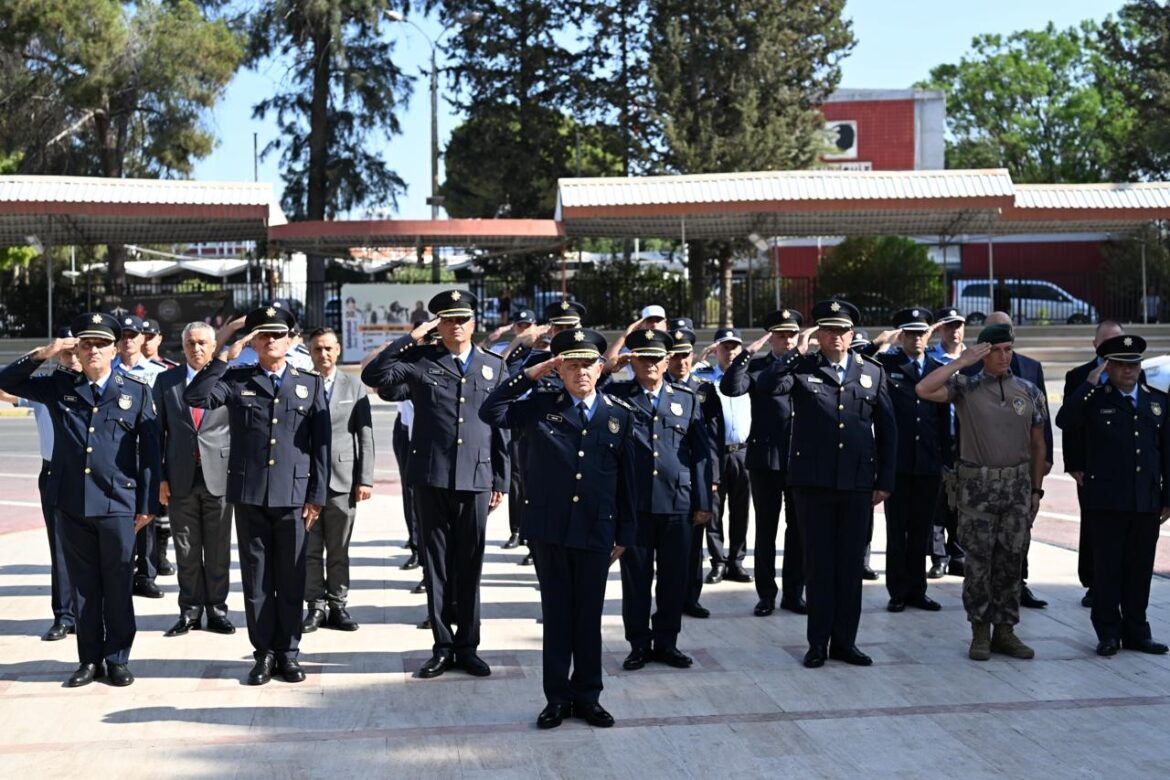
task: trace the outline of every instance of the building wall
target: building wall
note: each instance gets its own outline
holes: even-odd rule
[[[873,170],[911,170],[915,168],[915,103],[913,99],[899,100],[829,102],[822,106],[822,111],[827,120],[855,120],[858,125],[857,137],[858,145],[857,162],[870,162]]]

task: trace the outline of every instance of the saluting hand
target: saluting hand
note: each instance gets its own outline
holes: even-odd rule
[[[216,343],[222,346],[229,344],[236,333],[243,328],[247,316],[240,316],[227,322],[217,330],[216,337]]]
[[[440,322],[440,318],[437,317],[419,324],[410,333],[411,338],[416,342],[420,342],[428,333],[436,328]]]
[[[764,345],[768,343],[771,337],[771,331],[765,331],[763,335],[745,348],[745,352],[754,354],[764,347]]]
[[[304,520],[306,532],[310,530],[318,518],[322,507],[318,505],[310,503],[306,503],[303,508],[302,516]]]
[[[965,348],[958,358],[954,362],[959,364],[964,367],[974,365],[978,363],[990,352],[991,344],[984,342],[982,343],[977,343],[969,347]]]
[[[563,357],[559,356],[554,357],[532,366],[524,370],[524,375],[532,381],[536,381],[554,372],[564,361]]]
[[[54,357],[64,350],[75,349],[79,343],[77,338],[58,338],[54,339],[46,345],[36,350],[33,354],[34,359],[41,360],[46,360]]]
[[[809,347],[812,334],[820,327],[815,325],[801,331],[798,336],[796,348],[800,354],[807,354]]]
[[[1096,386],[1100,383],[1100,379],[1103,373],[1107,375],[1108,360],[1103,362],[1103,363],[1092,370],[1087,377],[1086,380],[1091,386]]]
[[[609,361],[608,370],[612,373],[620,370],[631,363],[634,357],[633,352],[626,352],[624,353],[620,353]]]
[[[503,498],[503,493],[500,491],[492,491],[491,494],[488,511],[491,512],[498,508],[502,502]]]
[[[153,519],[153,515],[143,514],[136,514],[134,520],[134,529],[135,533],[139,532],[144,527],[150,523]]]

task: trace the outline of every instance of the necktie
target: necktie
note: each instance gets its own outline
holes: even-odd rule
[[[1132,409],[1136,409],[1136,398],[1130,394],[1126,396],[1128,402]]]
[[[844,384],[845,374],[845,370],[844,366],[835,364],[833,367],[837,374],[839,382],[839,384]]]
[[[922,364],[917,361],[913,361],[914,370],[914,374],[916,379],[921,379],[922,375]]]
[[[580,401],[578,405],[580,416],[581,424],[583,428],[587,426],[589,421],[588,414],[588,409],[584,401]]]
[[[281,385],[281,380],[279,375],[274,373],[270,375],[273,387],[274,395],[278,395]]]
[[[464,375],[466,371],[466,365],[464,360],[456,355],[455,362],[459,371],[461,375]]]
[[[198,431],[200,427],[204,412],[204,409],[199,407],[191,407],[191,414],[193,423],[196,430]]]
[[[93,398],[95,406],[100,400],[101,392],[99,385],[95,382],[90,385]]]

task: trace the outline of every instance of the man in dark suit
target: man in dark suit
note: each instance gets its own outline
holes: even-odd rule
[[[1093,557],[1092,546],[1092,524],[1085,521],[1082,511],[1082,518],[1079,528],[1078,555],[1078,577],[1086,592],[1081,601],[1082,605],[1089,609],[1092,605]],[[1075,390],[1079,388],[1098,367],[1103,366],[1104,360],[1096,354],[1091,360],[1066,372],[1063,394],[1064,399],[1070,398]],[[1103,320],[1096,327],[1092,344],[1095,351],[1105,341],[1125,333],[1122,325],[1112,320]],[[1070,460],[1084,462],[1079,453],[1070,453],[1070,448],[1075,448],[1081,441],[1064,439],[1063,444],[1065,456],[1064,461],[1066,473],[1071,473]],[[1083,489],[1078,482],[1078,502],[1081,503]],[[1138,381],[1145,384],[1144,371]]]
[[[136,630],[132,596],[135,534],[149,524],[158,511],[158,486],[160,463],[157,420],[149,385],[132,376],[114,371],[115,342],[121,331],[117,320],[108,314],[90,313],[77,317],[70,326],[75,338],[57,339],[0,369],[0,390],[44,404],[55,422],[52,464],[46,487],[57,513],[57,528],[75,598],[77,614],[76,631],[80,664],[65,686],[78,688],[104,676],[113,686],[129,686],[135,679],[126,665]],[[81,373],[61,367],[48,376],[32,377],[43,362],[75,347],[81,363]]]
[[[853,327],[859,318],[857,308],[844,300],[825,300],[813,307],[812,317],[817,323],[818,354],[801,354],[799,345],[766,369],[758,380],[761,392],[791,394],[793,417],[788,476],[803,531],[808,613],[806,668],[819,668],[830,658],[861,666],[871,665],[873,660],[855,645],[861,609],[862,570],[873,507],[885,500],[893,489],[897,448],[896,423],[882,368],[870,360],[849,351]]]
[[[1153,654],[1167,654],[1167,645],[1153,640],[1146,614],[1160,525],[1170,518],[1170,426],[1166,419],[1170,401],[1166,394],[1139,382],[1145,340],[1137,336],[1117,335],[1101,342],[1096,349],[1104,363],[1091,371],[1066,398],[1057,419],[1067,442],[1075,440],[1076,446],[1066,449],[1069,470],[1077,480],[1084,521],[1093,525],[1094,583],[1092,622],[1098,638],[1097,654],[1112,657],[1122,648]]]
[[[160,501],[169,507],[178,567],[180,618],[165,635],[178,636],[202,628],[202,617],[206,611],[208,631],[229,635],[235,632],[227,611],[229,584],[232,507],[226,498],[230,438],[227,408],[211,410],[190,407],[182,398],[187,386],[211,360],[216,350],[215,332],[208,324],[193,321],[184,328],[182,336],[186,364],[169,370],[158,377],[153,391],[163,442],[163,456]]]
[[[898,331],[898,349],[878,354],[877,359],[884,369],[899,434],[894,490],[886,500],[888,612],[903,612],[908,605],[927,611],[939,611],[941,606],[928,596],[925,562],[930,546],[935,506],[940,489],[943,462],[948,462],[950,447],[950,413],[948,405],[919,399],[914,388],[919,380],[942,365],[924,353],[934,317],[926,307],[912,307],[893,314],[893,325]]]
[[[432,297],[429,310],[436,316],[388,345],[362,371],[362,382],[376,388],[407,384],[416,412],[405,478],[413,485],[425,556],[425,575],[429,616],[434,640],[432,657],[418,671],[421,678],[437,677],[456,665],[475,676],[490,676],[490,667],[476,654],[480,639],[480,586],[488,512],[497,508],[509,486],[508,432],[487,426],[477,415],[488,394],[504,380],[503,360],[473,346],[475,299],[469,291],[449,290]],[[427,334],[438,328],[440,344],[421,344]]]
[[[603,390],[606,395],[624,400],[635,412],[638,423],[635,430],[635,463],[638,486],[638,532],[634,546],[627,550],[621,562],[623,588],[622,611],[626,637],[632,648],[622,666],[627,670],[638,670],[652,660],[678,668],[688,668],[694,661],[676,647],[687,588],[687,562],[689,558],[692,526],[705,526],[711,518],[714,453],[697,397],[687,386],[665,382],[668,349],[673,346],[672,336],[659,330],[646,327],[629,333],[625,341],[635,381],[608,382]],[[652,600],[657,610],[651,615]]]
[[[756,381],[765,369],[796,346],[803,319],[801,312],[786,308],[771,312],[765,319],[765,335],[750,345],[732,362],[719,384],[723,394],[732,397],[749,395],[751,402],[751,427],[747,446],[746,461],[751,483],[751,495],[755,511],[755,577],[758,600],[753,614],[763,617],[773,614],[779,589],[776,582],[776,540],[784,498],[788,497],[788,515],[784,537],[781,608],[800,614],[808,614],[804,596],[804,578],[801,530],[786,481],[791,430],[791,403],[788,395],[758,392]],[[771,347],[765,355],[755,356],[766,344]]]
[[[327,500],[319,519],[309,531],[307,542],[307,575],[305,599],[308,606],[302,632],[314,631],[323,624],[336,630],[355,631],[359,626],[346,609],[350,581],[349,548],[358,503],[372,497],[375,455],[370,402],[366,388],[358,378],[339,370],[337,363],[341,355],[341,344],[332,328],[319,328],[310,335],[309,351],[315,369],[322,379],[332,427],[331,460]]]
[[[1012,374],[1029,381],[1037,386],[1043,396],[1047,399],[1047,393],[1045,385],[1042,365],[1038,361],[1017,352],[1013,352],[1010,370]],[[1038,609],[1046,608],[1048,602],[1037,597],[1027,585],[1028,571],[1028,551],[1030,547],[1030,534],[1024,552],[1020,601],[1021,606]],[[1046,415],[1044,423],[1044,437],[1046,448],[1046,468],[1045,475],[1051,471],[1054,454],[1054,442],[1051,416]],[[1012,320],[1009,314],[1001,311],[995,311],[986,318],[985,325],[1006,324],[1012,326]],[[978,364],[973,369],[978,370]]]
[[[289,683],[302,682],[306,677],[297,659],[302,629],[301,603],[305,592],[305,537],[326,502],[330,459],[330,420],[321,379],[315,372],[295,368],[286,360],[295,319],[286,309],[270,306],[251,311],[242,325],[251,335],[228,346],[240,324],[233,320],[216,335],[221,352],[188,384],[183,400],[191,406],[208,409],[228,408],[231,441],[226,499],[234,506],[249,638],[254,648],[255,663],[247,678],[250,685],[266,685],[276,668]],[[258,364],[229,368],[229,362],[237,357],[247,339],[260,359]]]
[[[606,340],[593,330],[571,329],[557,334],[551,345],[555,356],[516,374],[494,391],[480,409],[480,417],[488,426],[527,430],[529,445],[524,466],[530,479],[522,530],[536,556],[543,618],[543,685],[547,704],[536,719],[539,729],[556,728],[566,717],[576,716],[597,727],[612,727],[615,719],[598,703],[602,688],[601,623],[609,567],[635,542],[637,517],[634,441],[636,423],[633,410],[623,401],[596,392]],[[554,371],[560,374],[561,387],[539,382]]]

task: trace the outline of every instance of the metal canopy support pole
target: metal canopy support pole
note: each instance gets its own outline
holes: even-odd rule
[[[1149,316],[1147,276],[1146,240],[1143,235],[1141,246],[1141,270],[1142,292],[1142,298],[1143,324],[1148,324],[1149,320]]]
[[[989,311],[984,313],[986,315],[995,310],[994,292],[995,288],[994,262],[993,247],[993,236],[988,234],[988,271],[989,293]]]

